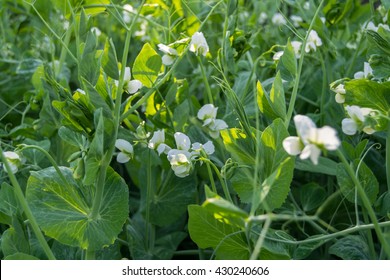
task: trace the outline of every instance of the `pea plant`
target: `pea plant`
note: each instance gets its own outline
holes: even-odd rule
[[[203,1],[173,0],[168,1],[76,0],[0,0],[0,82],[0,137],[1,168],[0,173],[0,254],[2,259],[251,259],[390,259],[390,54],[389,1],[332,0],[288,1],[211,0]]]

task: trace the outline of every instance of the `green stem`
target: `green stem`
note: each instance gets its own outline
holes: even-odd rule
[[[302,43],[301,52],[300,50],[301,56],[299,60],[298,67],[298,68],[295,79],[294,86],[292,92],[286,118],[285,121],[285,126],[288,127],[290,123],[294,109],[298,91],[301,73],[302,71],[303,63],[305,55],[305,47],[307,40],[309,34],[320,11],[323,4],[324,4],[325,0],[322,0],[317,9],[308,29],[305,37]]]
[[[327,78],[327,72],[325,63],[321,50],[318,50],[320,59],[322,74],[322,89],[321,94],[320,107],[321,116],[320,118],[321,120],[321,124],[322,126],[325,122],[325,114],[326,110],[325,109],[326,95],[326,91],[328,83]]]
[[[197,56],[198,61],[200,66],[201,71],[205,86],[208,99],[208,103],[213,104],[213,99],[210,87],[205,70],[203,65],[202,60],[200,57],[201,56]]]
[[[206,163],[210,164],[210,165],[214,170],[218,178],[221,183],[222,188],[224,192],[225,197],[229,202],[233,203],[232,199],[230,195],[230,193],[225,181],[224,180],[221,175],[219,170],[215,165],[213,162],[206,158],[201,158],[201,160],[206,162]]]
[[[67,181],[53,157],[44,149],[41,147],[34,145],[24,145],[18,150],[21,151],[30,149],[34,149],[38,150],[44,154],[49,160],[52,165],[55,169],[60,178],[64,183],[66,185],[68,185],[68,181]]]
[[[263,244],[268,231],[272,221],[269,217],[265,222],[263,228],[257,241],[253,251],[250,257],[250,260],[257,260],[261,250]]]
[[[37,222],[25,198],[22,190],[15,176],[11,171],[10,165],[9,165],[8,161],[4,155],[0,145],[0,153],[1,159],[10,179],[11,182],[14,188],[14,192],[22,208],[28,219],[33,231],[37,238],[39,243],[43,249],[49,260],[54,260],[56,259],[47,242],[39,227]]]
[[[367,211],[370,218],[374,226],[375,231],[384,251],[389,259],[390,257],[390,247],[381,230],[379,226],[377,218],[369,200],[363,188],[358,179],[355,175],[355,173],[351,166],[349,164],[342,152],[338,149],[337,152],[338,156],[344,165],[346,169],[347,172],[351,178],[357,189],[358,194],[363,204],[363,205]]]
[[[154,193],[155,193],[154,187],[152,183],[151,154],[152,150],[149,150],[148,153],[147,174],[147,180],[146,185],[147,183],[146,195],[145,208],[146,206],[145,213],[145,222],[146,220],[145,226],[146,224],[145,233],[145,238],[149,241],[147,242],[148,246],[149,252],[152,252],[154,248],[155,238],[155,231],[154,227],[150,222],[150,215],[151,209],[150,209]]]
[[[87,249],[86,252],[85,256],[85,260],[95,260],[96,258],[96,252],[95,250],[91,250]]]
[[[216,193],[217,193],[217,190],[215,184],[214,179],[211,168],[209,162],[206,162],[207,170],[208,170],[208,174],[209,176],[212,189],[213,192]]]
[[[377,255],[375,249],[374,243],[373,240],[372,233],[371,231],[367,231],[366,234],[365,233],[368,242],[369,252],[370,250],[371,259],[377,259]],[[367,224],[369,223],[369,219],[367,211],[364,207],[362,210],[363,218],[364,222]]]

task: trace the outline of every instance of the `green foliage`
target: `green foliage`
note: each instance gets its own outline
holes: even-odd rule
[[[156,80],[160,71],[162,64],[161,58],[156,52],[150,45],[151,44],[146,43],[141,50],[134,62],[132,72],[134,79],[141,81],[144,86],[148,88],[151,88]]]
[[[330,247],[329,252],[345,260],[366,260],[370,259],[369,253],[369,249],[365,240],[360,236],[355,235],[351,235],[340,239],[334,244]]]
[[[86,249],[98,250],[105,246],[112,244],[121,230],[128,214],[128,191],[126,185],[121,177],[111,169],[108,169],[104,190],[104,199],[100,208],[98,218],[94,220],[90,218],[92,202],[94,191],[85,187],[78,181],[74,180],[70,169],[64,167],[60,168],[61,172],[64,177],[65,182],[53,167],[46,169],[32,173],[28,181],[26,196],[32,211],[45,234],[65,244]]]

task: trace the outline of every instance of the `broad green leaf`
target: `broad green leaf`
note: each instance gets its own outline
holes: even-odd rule
[[[382,216],[386,216],[390,217],[390,192],[388,191],[381,195],[375,204],[377,210]]]
[[[119,73],[118,62],[114,44],[112,40],[113,39],[107,39],[105,43],[104,50],[102,58],[102,66],[106,74],[110,77],[116,80],[119,80]]]
[[[325,243],[327,240],[322,239],[320,240],[314,241],[309,243],[305,243],[298,245],[293,254],[293,258],[299,260],[307,258],[313,251]],[[312,235],[312,236],[304,240],[307,241],[318,237],[322,237],[324,235]]]
[[[82,138],[84,138],[83,135],[70,129],[66,127],[62,126],[63,127],[60,127],[58,131],[58,135],[60,136],[63,141],[67,142],[67,143],[76,147],[83,147],[85,139]]]
[[[375,176],[371,170],[364,162],[360,162],[360,160],[353,161],[353,165],[354,171],[359,166],[358,174],[358,178],[363,188],[372,205],[374,203],[379,192],[379,185],[377,180]],[[337,181],[341,191],[347,200],[352,203],[355,203],[356,197],[355,193],[356,191],[355,185],[350,177],[347,172],[343,164],[339,162],[337,170]],[[358,194],[357,197],[357,202],[359,205],[363,205]]]
[[[344,141],[343,140],[342,145],[343,149],[350,160],[360,159],[367,145],[369,140],[368,139],[364,139],[355,146],[354,146],[348,142]]]
[[[143,86],[150,88],[152,87],[157,78],[162,65],[162,61],[160,56],[157,53],[150,45],[149,43],[146,43],[141,50],[134,62],[132,73],[134,78],[142,82]]]
[[[228,224],[244,228],[245,226],[245,221],[248,217],[247,213],[232,203],[224,199],[215,193],[210,190],[206,185],[205,189],[207,200],[201,205],[216,217],[223,219],[226,224]]]
[[[291,81],[295,80],[296,75],[297,71],[297,59],[296,59],[294,50],[290,42],[290,40],[288,40],[287,44],[284,50],[284,52],[278,64],[277,68],[280,74],[282,79],[287,81]]]
[[[12,223],[17,227],[11,227],[4,231],[1,238],[1,245],[2,251],[5,256],[11,255],[17,253],[24,253],[29,254],[30,252],[29,241],[28,243],[27,237],[24,232],[20,224],[18,224]]]
[[[300,160],[298,157],[295,162],[295,168],[302,171],[305,171],[313,173],[319,173],[328,175],[335,176],[337,172],[337,163],[334,161],[330,159],[322,157],[319,157],[319,160],[317,165],[313,165],[310,161],[306,160]]]
[[[184,127],[185,123],[186,124],[189,117],[190,106],[188,100],[185,100],[185,101],[175,108],[173,116],[174,126],[175,131],[182,131]]]
[[[104,7],[97,7],[93,5],[106,5],[110,4],[110,0],[86,0],[82,1],[76,0],[70,0],[69,2],[72,6],[72,8],[76,9],[77,13],[81,7],[85,9],[85,13],[88,15],[95,15],[103,12],[107,9],[103,6]],[[53,4],[65,14],[68,19],[71,15],[71,11],[67,1],[59,0],[52,0]]]
[[[312,182],[303,186],[299,187],[300,198],[302,207],[302,210],[306,212],[315,209],[321,205],[324,202],[328,195],[327,194],[324,187],[319,186],[317,183]]]
[[[107,92],[101,91],[103,92],[98,92],[92,84],[85,79],[82,80],[82,81],[84,88],[86,92],[88,105],[93,108],[92,109],[92,113],[99,109],[103,109],[104,116],[107,118],[113,118],[113,107],[107,94]]]
[[[168,182],[163,182],[156,194],[154,195],[150,205],[151,212],[150,215],[150,223],[160,226],[163,226],[171,224],[186,213],[188,204],[195,203],[197,182],[195,176],[189,176],[182,179],[172,175]]]
[[[0,194],[0,211],[8,216],[10,216],[6,219],[10,222],[10,217],[14,216],[22,211],[18,201],[15,196],[13,187],[4,181],[1,185]]]
[[[191,205],[188,207],[189,215],[189,219],[188,226],[191,239],[201,248],[207,248],[211,247],[213,248],[218,259],[235,259],[240,260],[249,258],[250,251],[245,240],[244,234],[240,228],[224,223],[223,219],[216,217],[206,209],[197,205]]]
[[[154,249],[154,254],[158,259],[163,260],[171,260],[175,251],[176,251],[181,242],[187,237],[187,234],[183,232],[172,232],[174,233],[167,234],[156,240],[156,245]]]
[[[291,259],[292,252],[294,246],[283,242],[279,242],[276,240],[280,240],[284,241],[287,240],[292,241],[296,241],[290,235],[283,231],[279,230],[269,229],[267,232],[267,237],[264,241],[260,254],[259,258],[263,260],[286,260]],[[257,241],[258,235],[254,236],[253,244]],[[273,240],[269,239],[272,238]]]
[[[253,146],[253,143],[242,130],[235,128],[231,128],[233,129],[228,129],[220,131],[225,147],[235,161],[247,164],[254,164],[255,160],[254,156],[255,154],[255,150]]]
[[[336,243],[332,245],[329,249],[329,253],[337,256],[345,260],[370,260],[369,248],[367,243],[361,236],[355,235],[351,235],[340,239],[336,241]]]
[[[267,127],[261,135],[261,140],[259,148],[261,157],[260,156],[259,170],[254,170],[253,165],[237,169],[235,174],[231,181],[234,189],[238,194],[243,202],[248,203],[254,203],[257,208],[260,204],[262,209],[272,210],[281,206],[287,197],[292,179],[294,168],[294,162],[285,151],[282,145],[283,140],[289,135],[281,120],[277,118],[271,125]],[[257,173],[257,182],[254,181],[256,171]]]
[[[74,180],[71,169],[64,167],[60,167],[61,172],[65,178],[66,182],[64,182],[54,168],[50,167],[36,172],[32,172],[27,184],[26,197],[32,212],[41,228],[46,235],[55,239],[64,244],[80,247],[86,249],[98,250],[113,243],[122,229],[122,226],[128,216],[128,189],[126,184],[120,176],[110,168],[107,171],[106,180],[103,192],[103,200],[99,212],[98,218],[94,220],[90,218],[91,210],[95,192],[94,186],[83,186],[80,181]]]
[[[388,10],[389,8],[390,10],[390,0],[381,0],[382,5]]]
[[[271,106],[279,118],[285,119],[286,115],[286,108],[284,91],[283,84],[279,70],[277,73],[270,92],[269,101],[271,102]]]
[[[357,105],[357,106],[370,108],[375,110],[379,110],[382,114],[386,115],[390,109],[390,104],[389,106],[390,98],[390,82],[380,83],[364,79],[355,79],[357,80],[352,80],[345,83],[346,95],[346,105]]]
[[[23,154],[29,162],[35,165],[39,165],[40,162],[44,159],[45,159],[45,155],[40,151],[35,149],[28,149],[23,151]],[[27,139],[25,140],[24,140],[23,144],[30,145],[35,145],[40,147],[47,151],[51,150],[50,149],[51,144],[49,140],[36,141],[31,139]]]
[[[38,260],[40,259],[36,257],[31,255],[19,252],[11,255],[6,256],[4,259],[5,260]]]
[[[72,128],[79,132],[85,131],[88,135],[93,129],[91,119],[92,116],[91,113],[81,106],[71,101],[60,101],[54,100],[52,103],[53,107],[65,118],[62,120],[62,124]]]

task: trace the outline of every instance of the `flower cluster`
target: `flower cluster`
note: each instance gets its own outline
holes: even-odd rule
[[[216,118],[218,109],[218,107],[214,107],[214,105],[212,104],[207,104],[203,106],[202,106],[198,112],[196,117],[202,121],[203,121],[203,126],[207,128],[210,136],[215,139],[219,137],[219,131],[228,128],[228,126],[225,121]]]
[[[163,57],[162,58],[162,63],[167,66],[169,66],[173,64],[175,57],[179,56],[178,55],[178,52],[174,49],[166,45],[160,43],[158,46],[159,50],[164,53]]]
[[[176,147],[173,149],[163,142],[165,142],[165,134],[164,130],[159,130],[154,132],[152,137],[148,143],[148,148],[152,149],[157,151],[160,156],[163,153],[167,154],[167,158],[170,163],[172,169],[177,177],[185,177],[189,175],[193,168],[193,164],[196,159],[204,153],[204,155],[209,155],[214,154],[215,148],[212,142],[208,141],[204,144],[196,142],[191,145],[190,138],[185,134],[177,131],[174,136]],[[132,159],[134,152],[133,144],[123,139],[117,139],[115,145],[120,151],[117,156],[117,161],[120,163],[125,163]]]
[[[313,50],[314,51],[316,51],[317,47],[322,46],[322,41],[318,34],[315,30],[311,30],[308,36],[305,47],[305,52],[308,53]]]
[[[325,126],[321,128],[317,128],[315,124],[309,117],[301,115],[295,115],[294,120],[298,136],[292,136],[285,138],[283,142],[283,146],[287,153],[291,155],[300,155],[300,159],[305,159],[309,158],[316,166],[318,163],[318,159],[320,155],[322,150],[327,150],[332,151],[337,149],[340,145],[340,140],[338,139],[336,130],[329,126]]]

